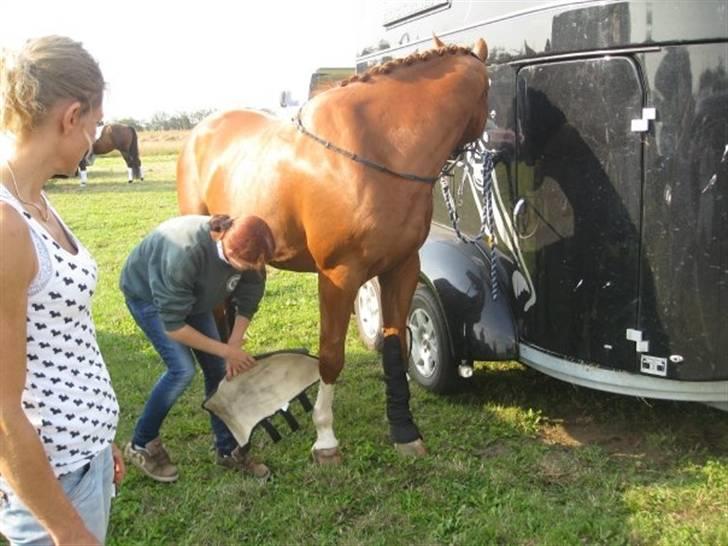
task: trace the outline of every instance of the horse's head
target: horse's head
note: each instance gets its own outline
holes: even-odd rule
[[[481,37],[471,49],[472,55],[477,62],[473,63],[477,71],[472,78],[467,80],[466,85],[472,85],[474,89],[467,93],[462,93],[458,100],[468,101],[467,108],[471,113],[457,148],[461,147],[481,137],[485,129],[488,107],[488,95],[490,83],[485,62],[488,55],[488,48],[486,43]],[[434,41],[437,48],[448,48],[445,44],[435,36]]]

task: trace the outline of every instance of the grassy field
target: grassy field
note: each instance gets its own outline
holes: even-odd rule
[[[138,133],[140,154],[144,157],[173,154],[177,154],[180,150],[189,132],[181,130],[172,130],[168,131],[143,131]]]
[[[434,396],[413,385],[412,407],[431,453],[420,460],[401,460],[388,443],[382,375],[378,357],[358,343],[352,324],[347,343],[347,365],[336,388],[335,427],[345,455],[343,466],[322,469],[310,463],[309,450],[316,434],[307,414],[301,419],[302,429],[275,445],[260,431],[254,435],[255,451],[273,468],[274,478],[265,486],[232,474],[214,465],[207,414],[201,409],[202,383],[200,374],[166,421],[162,436],[182,474],[176,484],[152,483],[132,467],[113,505],[109,545],[189,545],[266,544],[369,545],[499,544],[510,545],[618,544],[728,545],[728,415],[701,405],[639,400],[570,386],[513,363],[482,364],[464,393],[449,397]],[[101,282],[93,305],[98,335],[123,410],[117,440],[125,442],[162,364],[130,318],[117,287],[120,266],[130,249],[157,223],[175,214],[174,149],[159,145],[159,155],[143,154],[146,181],[128,185],[124,163],[117,157],[99,158],[90,171],[89,188],[81,191],[76,180],[55,181],[49,190],[51,199],[100,264]],[[271,271],[264,301],[252,325],[249,349],[254,352],[299,347],[317,350],[318,315],[314,276]]]

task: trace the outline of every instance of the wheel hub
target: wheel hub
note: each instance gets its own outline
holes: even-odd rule
[[[412,333],[412,347],[411,356],[414,366],[419,374],[424,377],[431,377],[435,371],[438,352],[437,338],[432,319],[423,309],[416,309],[410,316],[408,325]]]
[[[377,294],[371,283],[367,281],[358,292],[358,310],[361,327],[365,336],[369,338],[374,338],[378,332],[380,321],[380,312]]]

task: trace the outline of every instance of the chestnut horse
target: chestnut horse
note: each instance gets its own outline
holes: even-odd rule
[[[428,235],[433,206],[433,184],[454,150],[482,136],[486,119],[489,80],[485,64],[487,46],[481,38],[472,49],[443,44],[435,37],[436,48],[372,68],[319,95],[303,106],[296,124],[254,111],[229,111],[207,118],[192,131],[177,164],[177,187],[181,214],[206,214],[255,215],[267,221],[275,237],[276,249],[272,265],[287,270],[317,272],[320,310],[319,391],[313,414],[317,438],[312,450],[317,462],[339,462],[340,456],[333,428],[333,386],[344,364],[344,343],[356,293],[364,281],[379,275],[384,332],[383,363],[386,383],[387,413],[392,441],[401,454],[421,455],[427,452],[408,405],[410,394],[406,376],[406,319],[419,275],[418,250]]]
[[[103,155],[109,153],[114,150],[118,150],[121,154],[128,168],[128,182],[131,183],[135,178],[143,181],[143,174],[138,146],[138,142],[137,133],[134,127],[120,124],[108,124],[103,127],[99,136],[93,144],[93,155]],[[92,163],[88,158],[84,157],[79,164],[79,168],[82,184],[86,182],[86,166]]]

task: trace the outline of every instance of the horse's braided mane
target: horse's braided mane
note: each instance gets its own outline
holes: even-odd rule
[[[406,57],[390,60],[370,68],[365,72],[361,74],[356,74],[338,83],[342,88],[350,83],[370,81],[373,76],[384,74],[388,74],[401,65],[410,66],[417,62],[425,62],[437,56],[441,57],[447,54],[453,55],[460,54],[472,55],[471,49],[466,47],[454,45],[445,45],[447,46],[430,49],[423,52],[416,52]]]

